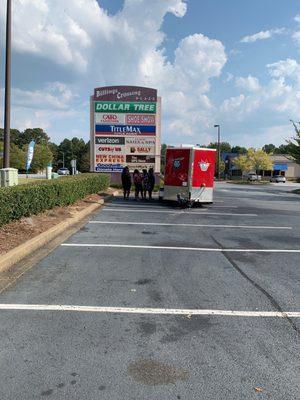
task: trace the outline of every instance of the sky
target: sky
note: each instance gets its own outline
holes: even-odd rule
[[[88,0],[13,0],[12,105],[11,127],[22,130],[32,127],[43,127],[54,142],[58,143],[65,138],[79,137],[89,140],[89,99],[95,87],[110,85],[133,85],[155,87],[162,98],[162,142],[169,144],[206,144],[217,139],[214,124],[220,124],[222,140],[235,145],[260,147],[267,143],[281,144],[294,133],[290,119],[300,121],[300,0]],[[5,19],[5,0],[0,3],[0,125],[3,126]]]

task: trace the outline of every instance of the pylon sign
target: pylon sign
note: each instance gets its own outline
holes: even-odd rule
[[[108,87],[102,87],[94,89],[94,94],[91,98],[91,171],[98,172],[121,172],[124,166],[128,166],[131,171],[135,169],[146,169],[153,168],[155,172],[160,172],[160,129],[161,101],[157,94],[157,90],[152,88],[129,86],[112,86]]]

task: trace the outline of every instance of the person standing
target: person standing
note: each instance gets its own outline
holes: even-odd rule
[[[149,186],[148,174],[146,169],[143,169],[142,174],[142,198],[145,199],[146,199],[146,196]]]
[[[152,193],[154,189],[155,183],[155,177],[153,168],[150,168],[148,172],[148,188],[149,200],[153,199],[152,198]]]
[[[124,200],[129,198],[131,186],[132,185],[131,176],[129,170],[129,169],[126,165],[123,169],[121,176],[123,190],[124,196]]]
[[[135,168],[133,175],[133,180],[135,187],[135,200],[137,201],[139,198],[139,193],[141,193],[143,199],[142,188],[142,178],[139,171],[136,169]]]

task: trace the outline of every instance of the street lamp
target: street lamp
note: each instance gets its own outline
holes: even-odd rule
[[[7,0],[7,7],[6,30],[6,50],[5,73],[5,94],[4,117],[4,147],[3,168],[9,168],[10,164],[10,109],[11,87],[11,0]]]
[[[213,126],[216,128],[218,128],[218,153],[217,164],[217,168],[218,180],[220,180],[220,125],[217,124]]]

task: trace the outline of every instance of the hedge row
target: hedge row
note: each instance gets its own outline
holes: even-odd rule
[[[109,176],[101,174],[83,174],[83,175],[72,177],[62,177],[59,179],[46,182],[16,186],[7,188],[0,188],[0,226],[9,222],[15,220],[45,211],[56,206],[66,206],[72,204],[77,200],[85,197],[90,194],[93,194],[105,189],[109,186]]]

